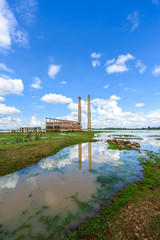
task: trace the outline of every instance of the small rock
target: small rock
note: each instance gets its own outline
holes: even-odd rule
[[[133,146],[129,143],[125,145],[128,147],[130,147]]]
[[[140,148],[140,144],[138,142],[134,142],[133,145],[134,146],[138,148]]]

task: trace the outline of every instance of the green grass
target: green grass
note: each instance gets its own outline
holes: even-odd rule
[[[52,155],[56,153],[65,147],[80,143],[92,141],[94,134],[93,132],[75,132],[73,133],[42,133],[40,138],[36,136],[38,135],[34,134],[31,137],[32,140],[27,142],[23,140],[26,138],[27,134],[11,133],[1,133],[0,136],[2,139],[2,136],[6,138],[6,142],[8,141],[11,143],[3,145],[4,146],[0,145],[0,175],[5,175],[22,169],[32,165],[36,163],[40,160],[44,158]],[[16,144],[14,141],[10,142],[12,138],[20,139]]]
[[[117,150],[121,150],[119,151],[124,150],[130,150],[134,149],[134,148],[126,146],[125,144],[124,147],[124,148],[119,147],[117,144],[109,144],[108,149]]]

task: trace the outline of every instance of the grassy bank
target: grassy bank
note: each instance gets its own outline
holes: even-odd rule
[[[160,239],[160,155],[149,152],[148,153],[147,157],[139,159],[144,169],[144,177],[142,181],[138,181],[132,184],[128,184],[124,189],[119,192],[114,196],[112,204],[108,205],[102,207],[99,215],[90,218],[79,226],[77,230],[71,233],[68,237],[64,237],[65,240],[87,239],[114,240],[141,240],[141,239],[145,240],[149,239],[156,240]]]
[[[63,148],[74,144],[86,142],[91,141],[94,135],[93,131],[92,133],[85,132],[81,132],[79,133],[45,133],[39,134],[17,133],[1,133],[0,136],[0,175],[2,176],[30,166],[36,163],[43,158],[47,157],[54,154]]]

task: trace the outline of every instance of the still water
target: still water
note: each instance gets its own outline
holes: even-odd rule
[[[0,239],[58,239],[59,236],[70,227],[74,227],[81,223],[84,219],[97,212],[101,204],[105,201],[110,199],[113,193],[125,186],[127,182],[132,182],[143,177],[142,170],[138,158],[145,155],[145,150],[150,150],[159,152],[160,140],[157,139],[160,132],[132,131],[117,131],[110,133],[104,133],[96,134],[95,138],[101,140],[97,142],[79,144],[72,147],[65,148],[55,155],[42,160],[37,164],[33,166],[6,176],[0,177]],[[121,151],[107,149],[108,144],[105,142],[109,138],[113,139],[117,135],[126,135],[128,134],[132,141],[138,141],[141,145],[140,151],[131,150],[129,151],[125,150]],[[142,139],[135,140],[135,136]]]

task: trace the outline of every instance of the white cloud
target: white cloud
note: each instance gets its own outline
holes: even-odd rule
[[[98,59],[102,57],[102,53],[98,53],[94,52],[91,54],[91,58],[93,58]]]
[[[67,84],[67,82],[66,81],[62,81],[59,83],[63,84]]]
[[[71,103],[73,100],[70,98],[68,98],[60,94],[50,93],[51,94],[47,94],[42,97],[41,100],[48,103],[61,103],[59,104]]]
[[[112,100],[117,101],[121,99],[121,98],[115,95],[113,95],[109,98]]]
[[[106,68],[106,71],[109,73],[107,74],[117,73],[124,72],[130,70],[124,65],[120,65],[114,64]]]
[[[98,67],[100,67],[100,62],[97,60],[93,60],[92,63],[93,68]]]
[[[1,104],[0,102],[0,115],[6,115],[4,116],[8,115],[12,115],[21,114],[21,111],[17,109],[14,107],[9,107],[4,104]]]
[[[128,71],[130,69],[126,66],[126,62],[129,60],[133,60],[134,58],[131,54],[127,53],[129,54],[123,55],[117,56],[119,57],[115,60],[116,59],[109,60],[107,61],[107,65],[111,64],[113,65],[107,66],[106,70],[108,74],[110,74],[115,73]],[[112,64],[113,63],[115,64]]]
[[[54,79],[60,70],[62,66],[60,65],[53,65],[53,64],[49,66],[48,74],[50,78]]]
[[[152,73],[155,77],[159,77],[160,75],[160,65],[156,66],[152,72]]]
[[[115,62],[115,58],[114,58],[110,60],[107,60],[106,65],[106,66],[110,65]]]
[[[146,71],[147,68],[148,67],[139,60],[137,60],[136,66],[139,70],[139,73],[142,74]]]
[[[0,97],[0,102],[5,101],[5,98],[1,96]]]
[[[133,13],[128,15],[127,19],[130,25],[130,30],[133,31],[137,29],[139,25],[139,12],[138,11],[134,11]]]
[[[111,98],[106,99],[96,98],[91,100],[91,109],[92,127],[95,128],[116,127],[141,127],[156,126],[160,126],[160,110],[150,112],[147,114],[140,113],[124,112],[121,110],[123,109],[118,106],[118,101],[121,98],[115,95],[113,95],[109,97]],[[61,119],[65,119],[77,121],[78,119],[78,104],[73,102],[69,104],[67,108],[71,110],[71,113],[63,117],[61,117]],[[82,100],[82,123],[84,128],[87,127],[87,101]]]
[[[156,5],[160,4],[159,3],[159,1],[157,0],[152,0],[152,3]]]
[[[143,107],[144,105],[144,103],[138,103],[134,105],[137,107]]]
[[[6,95],[11,94],[22,95],[23,89],[24,91],[24,86],[22,80],[20,79],[5,79],[1,77],[0,78],[0,95]]]
[[[118,56],[118,59],[116,60],[116,64],[120,64],[121,65],[125,64],[128,60],[133,60],[134,58],[131,54],[127,53],[129,54],[123,55]]]
[[[9,116],[7,117],[0,117],[0,129],[15,129],[19,128],[20,124],[21,124],[21,120],[18,118],[13,118]]]
[[[6,66],[4,63],[0,63],[0,70],[5,71],[11,73],[15,72],[14,71]]]
[[[110,85],[105,85],[104,87],[106,90],[109,86]]]
[[[40,78],[36,77],[33,78],[34,82],[34,83],[30,85],[31,87],[37,89],[41,89],[42,87],[41,86],[41,82]]]
[[[20,45],[25,46],[28,44],[28,37],[26,33],[20,29],[19,25],[15,17],[10,9],[8,3],[5,1],[7,0],[1,0],[0,3],[0,48],[3,49],[10,49],[13,43],[16,43]]]
[[[41,126],[39,127],[44,127],[44,121],[42,121],[38,120],[36,116],[32,116],[30,124],[30,126],[34,127],[38,127]]]
[[[78,115],[78,103],[74,103],[72,102],[66,107],[69,109],[73,111],[73,112],[77,112]],[[87,113],[87,106],[88,106],[86,101],[82,100],[81,101],[81,110],[83,113]]]
[[[35,18],[35,14],[37,10],[37,6],[38,4],[36,0],[26,0],[28,1],[21,0],[17,0],[16,5],[16,11],[19,16],[20,14],[21,19],[24,20],[25,24],[30,25],[28,24],[32,24]]]

